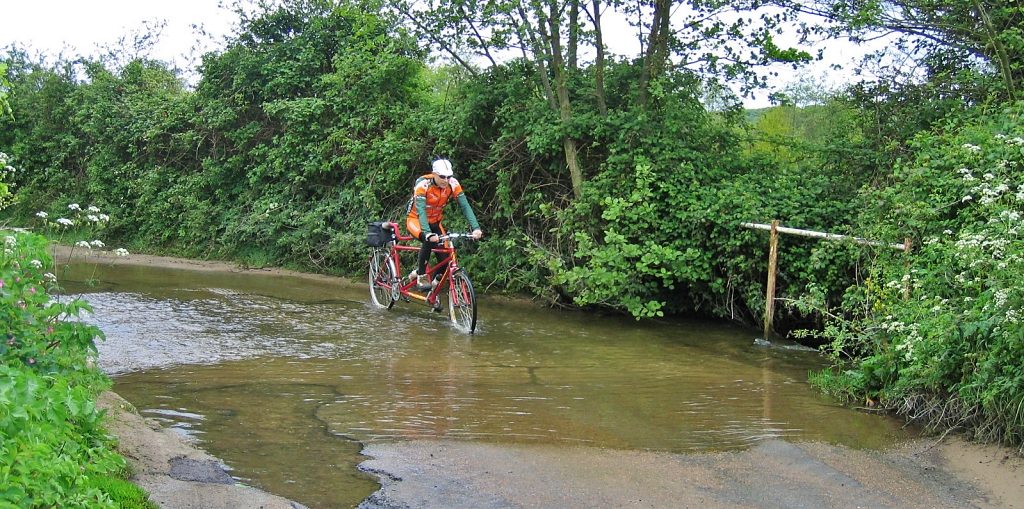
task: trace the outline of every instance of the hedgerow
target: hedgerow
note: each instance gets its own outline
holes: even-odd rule
[[[865,212],[871,225],[889,225],[889,236],[913,238],[913,253],[878,252],[867,279],[847,292],[845,310],[864,310],[860,315],[830,322],[824,333],[830,342],[826,349],[842,368],[816,374],[811,380],[827,390],[848,397],[865,397],[938,432],[961,429],[980,440],[1020,445],[1024,442],[1024,290],[1019,286],[1024,274],[1024,128],[1020,118],[1024,103],[994,115],[952,122],[943,128],[917,136],[908,146],[914,156],[899,166],[888,186],[865,193],[880,207]]]

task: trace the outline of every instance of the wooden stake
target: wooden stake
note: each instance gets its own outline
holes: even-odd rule
[[[911,284],[910,281],[905,281],[903,287],[903,297],[904,301],[909,301],[910,297],[910,288]],[[906,237],[904,245],[905,247],[904,251],[909,253],[911,249],[911,239]],[[910,260],[908,257],[905,261],[905,274],[910,274]]]
[[[771,224],[770,235],[770,240],[768,276],[766,296],[766,307],[764,325],[765,340],[769,340],[772,332],[775,301],[775,294],[778,254],[778,232],[779,220],[773,220]]]
[[[770,242],[768,277],[766,296],[766,305],[764,325],[765,340],[772,334],[775,300],[775,293],[778,257],[778,234],[782,233],[833,240],[851,241],[860,244],[876,246],[884,246],[908,252],[911,250],[911,239],[907,238],[903,244],[886,243],[860,238],[836,234],[784,227],[780,226],[780,220],[774,220],[770,225],[751,223],[741,223],[740,226],[753,229],[770,230]]]

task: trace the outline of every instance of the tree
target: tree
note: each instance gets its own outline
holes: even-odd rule
[[[5,115],[10,116],[11,112],[9,104],[7,100],[8,91],[11,87],[6,75],[8,66],[5,62],[0,62],[0,115]]]
[[[847,36],[856,41],[864,41],[894,33],[899,34],[898,40],[892,47],[911,53],[919,61],[928,63],[933,69],[938,61],[945,62],[945,67],[976,68],[979,60],[997,73],[1000,77],[1005,95],[1011,100],[1020,97],[1020,84],[1024,74],[1024,10],[1017,0],[847,0],[833,1],[817,0],[795,3],[784,0],[781,5],[825,18],[829,32],[834,36]]]
[[[418,28],[423,37],[436,44],[457,62],[475,74],[474,64],[460,54],[460,49],[467,49],[493,66],[498,64],[497,52],[517,50],[536,67],[543,94],[552,111],[556,112],[563,125],[571,123],[573,111],[569,88],[569,73],[574,72],[578,65],[578,41],[582,34],[579,19],[579,0],[565,2],[550,0],[532,2],[486,3],[455,1],[441,3],[426,10],[414,10],[412,5],[399,1],[393,5]],[[562,138],[566,164],[571,178],[573,191],[577,198],[582,191],[583,175],[577,156],[577,138],[567,133]],[[592,18],[595,24],[594,30],[599,34],[600,6],[598,0],[594,0]],[[603,62],[603,48],[598,46],[599,60]],[[600,87],[595,87],[599,94],[604,93]]]
[[[9,172],[14,170],[8,163],[8,156],[0,151],[0,209],[4,208],[9,204],[12,197],[7,180]],[[11,86],[6,76],[7,64],[0,61],[0,116],[11,116],[11,112],[10,107],[7,101],[7,91]]]
[[[336,267],[356,260],[358,254],[336,248],[337,238],[364,229],[366,220],[384,216],[383,203],[395,192],[407,198],[409,169],[427,158],[417,107],[425,96],[423,55],[415,39],[403,33],[373,2],[340,4],[327,0],[289,0],[242,16],[237,37],[219,54],[207,54],[202,69],[203,77],[195,89],[195,129],[188,133],[201,155],[202,172],[198,180],[183,172],[180,179],[197,190],[190,195],[203,200],[219,213],[217,240],[227,251],[260,249],[268,256]],[[158,199],[153,206],[164,206]]]
[[[723,74],[729,79],[743,79],[749,87],[764,85],[764,76],[758,78],[756,66],[782,61],[798,63],[810,60],[811,54],[794,49],[781,50],[773,41],[772,33],[791,18],[786,12],[760,12],[759,22],[755,23],[741,14],[755,12],[763,5],[759,0],[720,2],[662,0],[602,3],[597,0],[588,5],[575,0],[540,0],[504,2],[478,2],[470,0],[439,0],[422,6],[403,0],[395,0],[392,5],[415,26],[422,38],[474,74],[479,63],[497,66],[503,55],[518,53],[535,69],[539,82],[537,88],[559,120],[565,163],[576,199],[581,196],[585,176],[578,157],[579,137],[573,130],[579,98],[584,94],[593,96],[603,117],[608,117],[604,78],[606,51],[602,20],[608,12],[628,16],[644,46],[636,105],[645,108],[655,96],[661,95],[659,81],[670,71],[689,69]],[[584,65],[584,54],[593,58],[585,62],[592,80],[582,90],[573,85]]]

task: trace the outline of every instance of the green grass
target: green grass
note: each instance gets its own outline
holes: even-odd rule
[[[110,476],[99,476],[91,478],[90,483],[92,486],[104,492],[122,509],[159,509],[155,503],[149,501],[149,494],[141,488],[123,479]]]

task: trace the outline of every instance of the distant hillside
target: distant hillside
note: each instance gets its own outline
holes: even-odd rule
[[[752,109],[746,109],[746,121],[750,124],[755,124],[762,115],[767,111],[771,109],[771,107],[764,107],[766,108]]]

